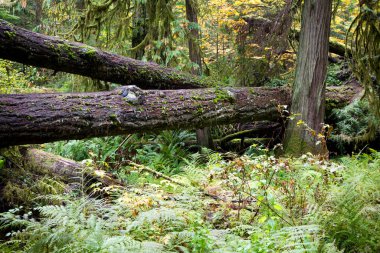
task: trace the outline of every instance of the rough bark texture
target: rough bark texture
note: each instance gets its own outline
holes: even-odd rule
[[[36,0],[34,1],[35,7],[35,25],[38,26],[40,25],[42,20],[43,6],[43,0]]]
[[[35,66],[91,77],[97,79],[125,85],[136,85],[144,89],[179,89],[198,88],[204,86],[209,86],[214,84],[206,79],[160,66],[154,63],[145,62],[109,53],[84,44],[71,42],[57,38],[36,33],[17,27],[5,21],[0,20],[0,58],[6,59]]]
[[[303,9],[300,42],[296,70],[296,76],[293,91],[291,110],[292,114],[300,114],[295,120],[289,122],[285,135],[284,147],[286,153],[297,155],[309,152],[318,154],[326,152],[321,145],[316,145],[316,138],[303,128],[297,125],[298,118],[303,120],[308,127],[319,133],[321,129],[321,124],[324,120],[325,104],[325,81],[328,59],[329,41],[330,25],[332,9],[332,0],[317,1],[311,0],[305,0]]]
[[[0,95],[0,147],[23,144],[43,143],[60,140],[79,139],[139,132],[156,131],[166,129],[199,128],[208,126],[238,122],[250,122],[262,120],[277,120],[280,115],[277,110],[277,105],[290,104],[290,90],[285,88],[242,88],[210,89],[150,91],[143,91],[135,87],[123,87],[110,92],[84,93],[23,94]],[[352,88],[340,89],[330,94],[332,102],[339,105],[349,103],[358,92]],[[132,100],[136,97],[140,98]]]
[[[49,153],[42,150],[31,148],[21,148],[20,151],[23,155],[24,163],[30,166],[38,167],[39,169],[55,176],[59,176],[61,180],[67,183],[71,183],[80,181],[82,177],[89,181],[96,181],[101,183],[103,187],[108,186],[125,186],[125,184],[121,181],[112,175],[104,171],[96,170],[88,168],[82,164],[70,159],[65,158],[60,156]]]
[[[125,89],[121,88],[111,92],[88,93],[32,94],[0,95],[0,145],[4,146],[31,143],[41,143],[58,140],[79,139],[90,137],[114,135],[137,132],[156,131],[164,129],[197,128],[213,125],[228,123],[261,120],[269,120],[278,118],[277,104],[290,104],[290,92],[285,89],[272,89],[266,88],[214,89],[147,91],[129,88],[129,94],[125,96]],[[128,99],[132,93],[139,97],[140,101],[132,101]]]
[[[132,58],[140,60],[143,58],[145,52],[144,47],[146,45],[140,45],[143,41],[147,35],[148,30],[147,23],[147,6],[146,2],[141,1],[136,3],[137,4],[133,18],[133,26],[131,42],[132,42],[132,48],[139,46],[139,47],[132,51]]]
[[[191,62],[192,62],[198,65],[198,66],[193,68],[192,70],[192,74],[197,75],[202,75],[202,64],[200,48],[198,42],[199,42],[199,38],[198,21],[194,0],[186,0],[186,16],[189,23],[188,25],[189,27],[188,43],[189,51],[189,55]]]
[[[186,16],[189,23],[188,25],[189,29],[188,40],[189,53],[189,57],[192,62],[198,66],[193,66],[191,72],[195,75],[202,76],[202,66],[201,53],[199,43],[200,35],[199,37],[198,22],[197,13],[195,4],[195,0],[186,0]],[[213,143],[210,130],[207,126],[206,128],[198,129],[196,131],[197,141],[198,145],[209,148],[213,148]]]

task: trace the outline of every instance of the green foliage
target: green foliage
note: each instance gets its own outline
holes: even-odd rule
[[[46,150],[57,154],[77,161],[81,161],[87,159],[93,159],[97,161],[103,162],[107,159],[113,162],[118,154],[115,152],[124,139],[128,138],[126,142],[122,145],[128,150],[133,149],[137,138],[137,135],[130,138],[121,136],[114,137],[94,138],[86,140],[80,140],[62,141],[48,144],[44,145]]]
[[[178,214],[179,212],[183,213],[184,210],[175,210],[161,208],[159,209],[154,209],[144,212],[140,213],[134,221],[127,227],[127,231],[136,239],[141,240],[153,240],[159,237],[160,235],[169,233],[182,231],[186,226],[185,219]]]
[[[118,209],[107,205],[105,202],[92,199],[83,198],[76,200],[65,200],[65,205],[53,206],[45,206],[35,209],[41,214],[41,220],[38,221],[33,218],[31,213],[21,216],[16,213],[20,210],[11,210],[1,215],[1,228],[21,228],[10,233],[11,240],[1,245],[2,252],[78,252],[152,252],[150,251],[160,252],[159,248],[155,244],[148,248],[148,244],[143,244],[123,234],[121,230],[126,226],[118,217]]]
[[[104,169],[118,176],[128,186],[112,193],[106,188],[99,189],[106,193],[103,200],[86,197],[84,188],[80,197],[65,193],[73,188],[47,176],[36,167],[34,173],[25,173],[24,168],[7,168],[9,161],[0,156],[1,191],[4,203],[15,206],[25,205],[0,214],[0,228],[5,236],[0,247],[0,252],[264,252],[379,252],[379,237],[380,155],[376,153],[334,161],[325,161],[311,155],[305,155],[299,158],[275,158],[272,152],[255,145],[250,147],[244,155],[222,154],[207,149],[192,155],[185,142],[195,141],[195,135],[186,131],[165,131],[158,135],[139,134],[74,141],[57,142],[45,145],[46,150],[79,161],[91,159],[95,169]],[[44,18],[37,28],[48,34],[64,36],[125,55],[131,55],[138,50],[144,51],[143,60],[151,60],[186,71],[196,66],[189,60],[187,42],[189,29],[201,30],[200,41],[204,71],[220,88],[226,85],[283,86],[293,82],[294,55],[287,43],[291,20],[300,1],[218,1],[199,1],[199,24],[189,23],[186,18],[185,1],[151,0],[81,1],[69,0],[65,1],[44,1]],[[366,86],[367,92],[374,101],[378,92],[378,30],[378,1],[364,1],[358,18],[354,20],[349,39],[353,39],[354,71]],[[54,77],[44,70],[26,67],[0,60],[0,93],[37,92],[36,86],[47,85],[63,91],[92,91],[110,89],[116,85],[60,73]],[[364,102],[357,102],[333,114],[337,138],[353,139],[367,133],[373,107]],[[355,5],[354,1],[345,2],[346,10],[338,10],[332,33],[336,39],[343,39]],[[22,9],[19,2],[12,9],[15,16],[25,12],[29,19],[14,16],[0,8],[0,17],[27,24],[33,19],[34,2]],[[326,83],[330,85],[340,85],[340,64],[329,65]],[[151,172],[143,172],[127,164],[131,160],[170,176],[174,180],[162,179]],[[147,30],[141,43],[132,49],[132,36],[146,25]],[[225,90],[217,89],[215,102],[234,99]],[[218,136],[222,136],[232,128],[223,126],[213,130]],[[145,8],[146,16],[141,13],[141,7]],[[140,26],[136,20],[146,23]],[[295,19],[294,27],[300,23]]]
[[[5,60],[0,60],[0,94],[21,93],[29,93],[45,92],[48,90],[43,88],[39,87],[39,85],[46,82],[46,77],[39,72],[36,68],[27,67],[23,67],[19,64],[10,62]]]
[[[29,81],[28,80],[24,74],[16,68],[14,67],[15,65],[10,63],[10,62],[2,60],[0,60],[0,93],[3,94],[20,92],[20,89],[23,89],[28,88]]]
[[[351,152],[350,150],[358,151],[362,149],[367,145],[373,145],[374,143],[371,144],[367,142],[377,135],[378,127],[373,127],[372,124],[378,121],[375,116],[371,113],[371,109],[367,101],[363,100],[361,101],[356,101],[341,109],[333,109],[331,117],[331,121],[335,122],[334,130],[332,134],[329,138],[333,144],[335,149],[342,153]]]
[[[176,185],[175,191],[168,187],[172,182],[166,180],[146,181],[144,185],[131,185],[112,200],[98,200],[86,197],[64,197],[60,192],[44,198],[51,201],[42,202],[31,212],[23,208],[14,208],[0,215],[0,227],[7,233],[7,239],[1,246],[2,252],[77,252],[160,252],[321,252],[341,253],[346,252],[379,252],[379,232],[380,160],[379,153],[344,158],[336,161],[325,161],[308,154],[296,159],[272,157],[264,149],[261,155],[242,156],[226,160],[217,152],[204,150],[186,158],[180,166],[183,172],[175,176],[175,180],[183,182],[187,187]],[[179,139],[171,135],[170,140]]]
[[[352,69],[357,78],[365,88],[365,95],[371,106],[371,113],[376,117],[376,121],[371,121],[369,125],[371,131],[368,132],[368,137],[374,139],[380,117],[380,101],[379,96],[380,92],[380,49],[379,45],[380,37],[380,21],[379,17],[380,13],[380,2],[376,0],[365,0],[360,2],[360,11],[356,18],[353,21],[348,32],[346,43],[350,43],[352,50]]]
[[[11,14],[6,10],[0,6],[0,19],[6,20],[6,21],[17,24],[18,23],[19,23],[20,18],[17,16]]]
[[[328,66],[326,80],[326,85],[331,86],[337,86],[342,84],[342,82],[343,81],[339,80],[338,75],[340,73],[341,69],[341,65],[339,64],[329,64]]]
[[[145,145],[140,149],[137,149],[137,153],[135,159],[139,162],[148,165],[158,171],[163,172],[167,174],[177,174],[182,170],[180,165],[183,165],[183,159],[187,158],[189,155],[188,151],[185,146],[185,142],[190,140],[194,140],[194,134],[186,131],[164,131],[153,140],[154,143]]]
[[[286,80],[280,79],[278,78],[274,78],[272,79],[264,85],[270,87],[279,87],[284,86],[288,84],[288,81]]]
[[[334,240],[336,245],[345,252],[380,252],[380,204],[379,200],[380,194],[380,157],[378,152],[370,155],[364,155],[351,158],[344,158],[341,160],[346,169],[342,175],[342,183],[337,185],[332,185],[327,199],[323,206],[324,211],[320,213],[323,224],[327,235],[330,239],[330,242]]]
[[[334,109],[332,113],[332,117],[336,123],[335,130],[336,133],[342,134],[353,137],[359,136],[365,134],[367,130],[371,115],[370,114],[370,110],[367,102],[363,101],[356,101],[341,109]]]

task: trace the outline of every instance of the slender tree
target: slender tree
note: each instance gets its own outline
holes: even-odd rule
[[[202,75],[202,64],[200,48],[199,43],[199,37],[200,39],[199,33],[197,12],[195,0],[186,0],[186,14],[188,22],[189,31],[188,40],[189,54],[190,60],[195,64],[192,68],[192,74],[198,75]],[[213,144],[211,136],[210,130],[207,126],[206,128],[196,130],[197,140],[198,144],[201,146],[212,148]]]
[[[146,36],[148,31],[147,22],[147,3],[145,2],[136,1],[135,11],[133,17],[132,42],[132,47],[135,48],[135,47],[140,46],[139,47],[132,51],[132,58],[140,60],[143,58],[145,52],[144,47],[145,45],[139,46],[142,43]]]
[[[296,119],[289,122],[285,135],[284,146],[286,153],[295,155],[299,155],[307,152],[311,152],[315,154],[320,154],[326,151],[321,145],[317,145],[317,137],[322,128],[322,124],[324,119],[325,103],[325,80],[327,69],[330,26],[332,11],[332,0],[305,0],[303,8],[300,41],[297,60],[296,75],[293,90],[291,113],[297,115]],[[303,127],[304,125],[313,130],[308,131]],[[299,120],[303,120],[301,125]]]

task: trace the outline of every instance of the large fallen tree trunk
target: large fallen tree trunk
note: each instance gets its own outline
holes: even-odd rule
[[[96,48],[79,43],[71,42],[54,37],[44,35],[26,30],[13,25],[0,19],[0,58],[6,59],[26,64],[85,76],[97,79],[125,85],[136,85],[144,89],[183,89],[204,87],[213,85],[214,83],[204,78],[178,71],[174,69],[166,68],[154,63],[140,61],[102,51]]]
[[[0,95],[0,147],[23,144],[42,143],[53,141],[115,135],[138,132],[157,131],[167,129],[199,128],[208,126],[239,122],[250,122],[262,120],[277,120],[280,116],[277,105],[290,105],[290,91],[286,88],[234,88],[212,89],[178,90],[168,90],[162,91],[154,90],[144,91],[134,86],[120,88],[110,92],[84,93],[21,94]],[[335,105],[343,105],[349,103],[358,92],[356,87],[340,87],[327,94],[328,99]]]

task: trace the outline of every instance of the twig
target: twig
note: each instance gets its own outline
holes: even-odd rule
[[[129,134],[119,145],[112,154],[116,154],[126,142],[131,136],[131,134]],[[110,153],[105,159],[104,157],[104,161],[106,161],[111,155]]]
[[[142,171],[146,171],[150,173],[155,175],[155,176],[163,178],[169,181],[179,185],[182,186],[186,187],[189,186],[181,182],[175,180],[168,176],[163,174],[164,173],[159,172],[148,167],[140,164],[137,164],[131,161],[128,161],[129,164],[141,170]]]

